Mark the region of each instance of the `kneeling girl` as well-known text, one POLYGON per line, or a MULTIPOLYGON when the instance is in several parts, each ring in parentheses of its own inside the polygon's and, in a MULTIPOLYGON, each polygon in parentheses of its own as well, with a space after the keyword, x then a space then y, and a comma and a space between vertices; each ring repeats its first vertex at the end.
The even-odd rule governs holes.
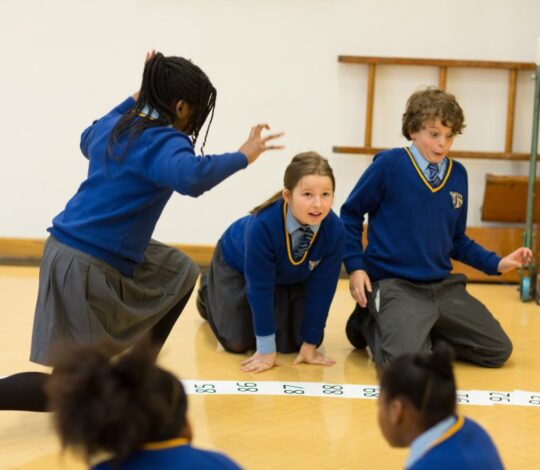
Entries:
POLYGON ((305 362, 310 364, 331 365, 335 362, 316 350, 322 342, 326 321, 339 276, 345 244, 344 229, 340 220, 331 209, 335 187, 335 179, 328 161, 315 152, 307 152, 296 155, 286 169, 284 177, 284 189, 253 210, 251 214, 236 221, 226 230, 216 247, 208 273, 202 278, 197 304, 202 317, 207 319, 218 340, 227 351, 238 353, 255 350, 254 354, 241 364, 244 372, 262 372, 276 365, 276 353, 299 352, 293 364, 305 362))

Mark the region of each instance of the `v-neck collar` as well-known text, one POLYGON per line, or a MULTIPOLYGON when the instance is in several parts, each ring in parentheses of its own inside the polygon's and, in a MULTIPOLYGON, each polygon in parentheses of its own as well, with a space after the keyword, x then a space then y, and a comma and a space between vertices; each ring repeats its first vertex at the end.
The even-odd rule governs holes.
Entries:
POLYGON ((313 238, 311 240, 309 248, 305 251, 301 259, 297 261, 294 260, 292 254, 291 240, 287 228, 287 203, 283 200, 283 219, 284 233, 286 246, 289 262, 295 266, 302 264, 305 260, 320 230, 315 231, 313 238))
POLYGON ((416 161, 410 150, 405 146, 404 149, 409 157, 410 160, 418 174, 421 179, 428 189, 433 193, 440 191, 445 185, 451 173, 453 166, 453 160, 447 156, 448 162, 445 174, 439 185, 435 187, 432 187, 421 170, 416 161))

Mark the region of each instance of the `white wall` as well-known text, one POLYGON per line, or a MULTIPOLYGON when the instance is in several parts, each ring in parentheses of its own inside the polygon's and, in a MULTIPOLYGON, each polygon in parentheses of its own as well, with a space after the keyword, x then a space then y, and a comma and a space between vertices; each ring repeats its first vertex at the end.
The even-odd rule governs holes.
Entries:
MULTIPOLYGON (((354 0, 196 1, 166 0, 0 0, 0 133, 0 237, 43 237, 52 217, 61 210, 85 176, 86 162, 78 150, 80 132, 89 124, 139 87, 145 52, 150 48, 191 58, 206 71, 218 90, 218 106, 207 144, 207 154, 238 149, 252 124, 267 120, 275 130, 286 130, 286 150, 263 155, 256 163, 196 200, 174 195, 157 227, 155 237, 170 243, 214 243, 228 224, 281 187, 283 169, 296 152, 313 149, 330 158, 337 178, 336 211, 368 163, 370 157, 332 154, 332 145, 362 145, 367 67, 337 64, 338 54, 488 60, 535 61, 536 38, 540 36, 540 2, 536 0, 354 0)), ((448 89, 456 94, 465 111, 468 126, 455 145, 456 149, 502 150, 504 140, 508 74, 501 71, 456 70, 448 75, 448 89)), ((373 145, 402 145, 400 122, 406 97, 420 85, 437 84, 436 69, 385 67, 378 71, 373 145)), ((527 163, 463 160, 469 171, 471 188, 469 225, 479 225, 485 173, 527 175, 527 163)), ((514 150, 528 152, 530 148, 533 84, 529 73, 520 73, 514 150)))

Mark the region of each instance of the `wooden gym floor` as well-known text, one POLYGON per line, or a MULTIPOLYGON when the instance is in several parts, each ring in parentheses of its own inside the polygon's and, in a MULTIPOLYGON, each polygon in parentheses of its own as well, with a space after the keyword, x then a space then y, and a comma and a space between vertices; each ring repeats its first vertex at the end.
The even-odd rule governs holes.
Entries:
MULTIPOLYGON (((194 429, 196 446, 224 451, 246 469, 304 468, 325 469, 402 469, 408 451, 388 448, 377 427, 375 400, 327 397, 210 395, 189 395, 189 415, 194 429)), ((376 374, 365 353, 353 350, 345 337, 344 325, 352 306, 346 281, 341 280, 332 306, 324 343, 325 352, 338 363, 328 368, 306 365, 292 366, 293 355, 279 357, 279 367, 260 375, 244 374, 239 369, 240 356, 225 353, 218 347, 206 323, 201 320, 196 310, 193 296, 171 335, 160 358, 160 363, 183 379, 241 381, 314 382, 332 384, 376 384, 376 374)), ((540 337, 540 307, 533 303, 521 304, 515 285, 492 284, 474 284, 468 289, 491 309, 514 342, 514 354, 502 369, 484 369, 462 363, 455 365, 460 390, 540 391, 539 341, 540 337)), ((0 377, 23 371, 45 370, 27 361, 38 276, 38 268, 0 266, 0 308, 2 318, 0 368, 0 377)), ((47 413, 0 411, 0 469, 81 469, 86 467, 73 456, 61 454, 47 413)), ((476 420, 488 430, 498 447, 508 469, 540 469, 540 406, 482 406, 460 405, 459 412, 476 420)))

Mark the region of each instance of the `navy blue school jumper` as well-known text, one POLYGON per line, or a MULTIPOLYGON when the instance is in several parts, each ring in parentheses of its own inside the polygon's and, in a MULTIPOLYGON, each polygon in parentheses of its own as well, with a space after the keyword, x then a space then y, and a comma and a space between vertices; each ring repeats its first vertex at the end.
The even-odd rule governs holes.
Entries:
POLYGON ((247 216, 236 221, 225 231, 216 248, 208 275, 208 292, 202 290, 209 322, 218 338, 248 344, 250 349, 255 348, 255 336, 264 337, 275 334, 277 351, 286 353, 298 350, 302 343, 321 344, 329 309, 337 285, 345 243, 345 236, 342 222, 332 210, 322 222, 309 249, 299 261, 294 261, 292 257, 291 240, 286 228, 287 204, 281 199, 257 214, 247 216))
POLYGON ((500 257, 484 249, 465 234, 468 202, 467 172, 461 163, 449 159, 444 176, 438 187, 431 187, 408 148, 396 148, 378 154, 359 180, 341 209, 341 217, 347 233, 347 243, 344 261, 347 271, 365 270, 374 284, 373 294, 369 296, 369 315, 364 315, 359 307, 356 312, 366 323, 362 331, 374 355, 375 362, 381 364, 385 361, 403 353, 431 349, 432 336, 443 337, 454 345, 459 357, 486 366, 500 366, 510 355, 511 343, 499 324, 481 303, 469 295, 465 289, 466 279, 465 275, 451 275, 451 259, 459 260, 488 274, 496 274, 500 257), (364 218, 367 213, 369 217, 366 249, 361 246, 364 218))
POLYGON ((427 446, 417 460, 406 466, 406 470, 452 470, 456 469, 463 470, 476 470, 481 469, 502 470, 504 467, 493 441, 484 429, 474 421, 460 416, 448 430, 427 446))
POLYGON ((242 468, 226 456, 220 453, 211 451, 198 449, 191 446, 185 439, 180 438, 171 440, 146 444, 142 449, 135 452, 131 455, 119 465, 115 465, 110 461, 101 462, 91 467, 91 470, 146 470, 150 469, 171 470, 181 469, 190 470, 239 470, 242 468))
POLYGON ((147 128, 126 147, 127 135, 122 136, 114 151, 121 156, 109 157, 106 152, 109 137, 113 128, 122 115, 130 111, 136 102, 129 98, 85 130, 81 137, 80 147, 89 164, 87 177, 61 213, 54 218, 40 268, 40 285, 33 330, 31 360, 44 364, 51 364, 51 347, 68 338, 81 342, 107 341, 114 353, 124 349, 149 330, 193 288, 198 275, 198 267, 181 252, 151 239, 156 223, 173 192, 196 197, 247 165, 247 158, 240 152, 221 155, 197 157, 189 137, 172 127, 156 126, 147 128))

